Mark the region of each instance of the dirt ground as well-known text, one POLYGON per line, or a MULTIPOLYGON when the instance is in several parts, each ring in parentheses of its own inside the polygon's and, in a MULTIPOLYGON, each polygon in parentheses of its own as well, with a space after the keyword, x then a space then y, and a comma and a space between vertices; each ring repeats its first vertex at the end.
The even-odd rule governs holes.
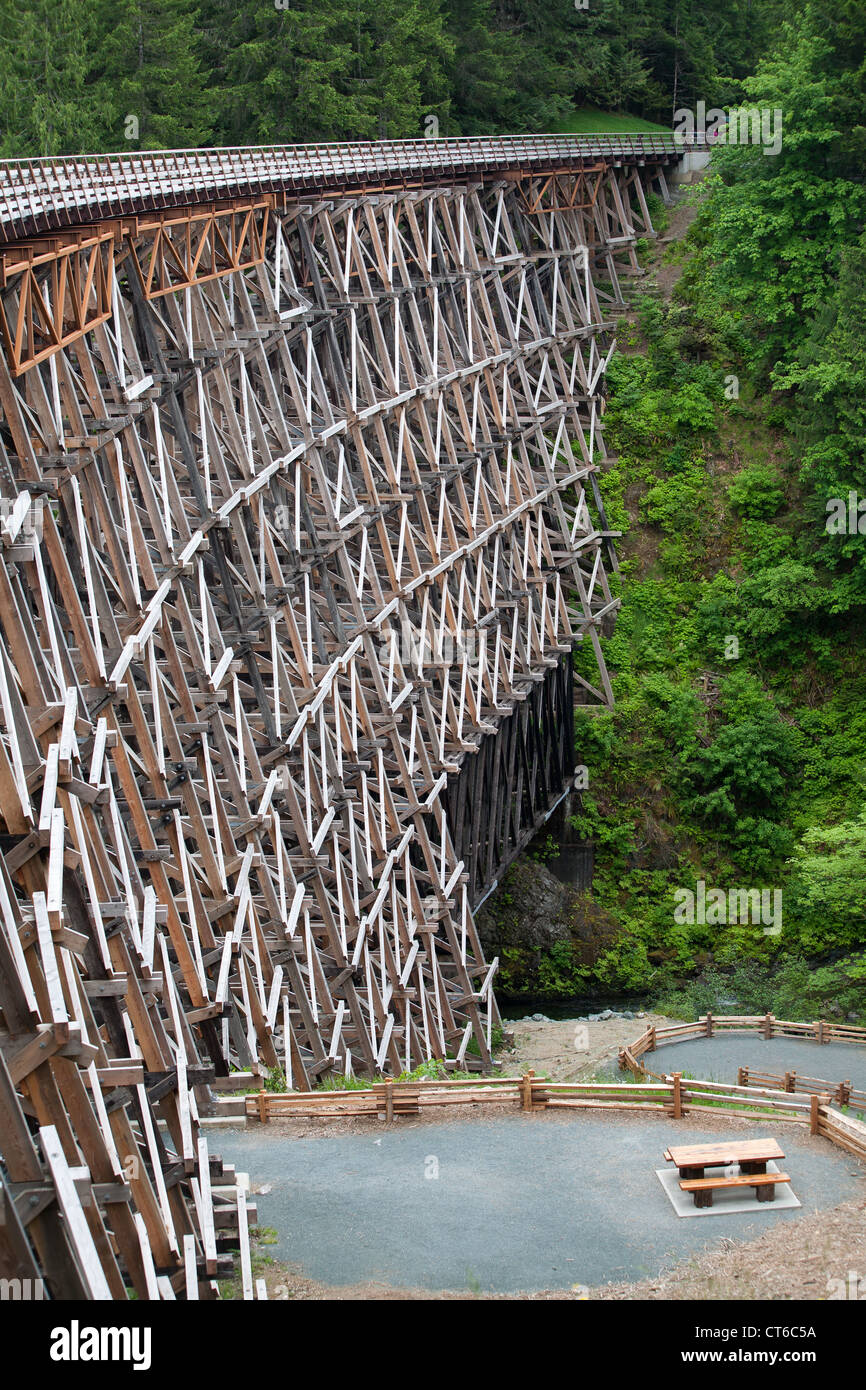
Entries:
POLYGON ((591 1291, 590 1298, 609 1300, 768 1300, 777 1301, 824 1300, 849 1296, 850 1274, 854 1271, 860 1284, 860 1298, 866 1297, 866 1200, 856 1200, 774 1227, 752 1242, 743 1244, 723 1239, 714 1249, 693 1260, 688 1261, 661 1277, 631 1284, 611 1285, 591 1291))
POLYGON ((669 224, 663 237, 659 238, 656 244, 656 253, 652 258, 648 268, 664 299, 669 302, 674 287, 681 276, 685 264, 682 258, 671 262, 664 259, 664 254, 670 244, 682 241, 697 213, 697 203, 684 191, 684 201, 679 203, 670 212, 669 224))
POLYGON ((678 1021, 653 1013, 646 1013, 644 1017, 631 1020, 613 1019, 582 1024, 575 1020, 555 1020, 541 1023, 507 1021, 503 1027, 514 1036, 514 1050, 505 1050, 499 1056, 502 1075, 519 1075, 530 1069, 555 1081, 588 1080, 605 1063, 615 1059, 621 1047, 635 1040, 650 1026, 662 1027, 678 1021))

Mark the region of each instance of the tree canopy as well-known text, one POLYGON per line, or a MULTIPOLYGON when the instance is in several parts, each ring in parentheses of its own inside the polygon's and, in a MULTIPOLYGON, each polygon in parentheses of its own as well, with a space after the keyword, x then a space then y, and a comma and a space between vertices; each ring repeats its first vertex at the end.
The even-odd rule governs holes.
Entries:
POLYGON ((222 144, 313 141, 502 132, 536 132, 567 127, 575 108, 589 106, 628 113, 670 126, 676 107, 734 100, 769 40, 781 0, 719 0, 711 9, 692 0, 593 0, 584 10, 571 0, 239 0, 92 0, 33 0, 25 7, 4 5, 0 14, 0 152, 6 156, 222 144))

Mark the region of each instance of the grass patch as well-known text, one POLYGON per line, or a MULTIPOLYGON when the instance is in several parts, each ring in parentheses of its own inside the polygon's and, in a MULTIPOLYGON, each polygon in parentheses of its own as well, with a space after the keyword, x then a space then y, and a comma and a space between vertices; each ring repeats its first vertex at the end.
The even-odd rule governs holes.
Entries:
POLYGON ((671 134, 670 128, 627 113, 608 113, 592 107, 585 107, 576 110, 552 127, 551 133, 560 134, 591 134, 600 133, 619 134, 646 133, 671 134))
MULTIPOLYGON (((258 1278, 263 1278, 276 1263, 271 1256, 263 1253, 262 1247, 277 1244, 278 1236, 275 1229, 267 1227, 252 1227, 250 1232, 251 1270, 253 1282, 258 1278)), ((220 1301, 243 1301, 243 1285, 240 1267, 240 1256, 238 1252, 235 1256, 235 1271, 230 1278, 218 1281, 219 1295, 220 1301)))
MULTIPOLYGON (((404 1071, 393 1079, 397 1082, 412 1082, 425 1079, 436 1080, 475 1080, 476 1073, 448 1068, 441 1060, 435 1058, 420 1064, 411 1071, 404 1071)), ((388 1078, 376 1077, 347 1077, 339 1075, 333 1075, 324 1078, 315 1089, 325 1091, 353 1091, 370 1089, 374 1083, 388 1078)))
POLYGON ((353 1091, 369 1089, 372 1084, 372 1079, 341 1075, 330 1075, 323 1078, 314 1089, 322 1091, 353 1091))

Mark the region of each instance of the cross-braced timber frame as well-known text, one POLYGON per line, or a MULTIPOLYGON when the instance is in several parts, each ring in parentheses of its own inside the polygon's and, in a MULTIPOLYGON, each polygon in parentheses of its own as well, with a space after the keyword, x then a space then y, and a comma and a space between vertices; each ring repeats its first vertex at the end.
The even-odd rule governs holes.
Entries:
MULTIPOLYGON (((437 1056, 452 1066, 489 1068, 496 963, 484 960, 471 909, 568 787, 574 769, 573 702, 602 709, 612 701, 599 635, 618 605, 607 580, 616 559, 601 500, 603 382, 625 278, 636 274, 635 238, 653 234, 646 194, 675 152, 568 159, 564 141, 546 169, 524 155, 484 172, 428 169, 410 186, 307 188, 214 185, 182 206, 121 206, 109 225, 92 221, 99 199, 67 176, 51 244, 41 199, 8 201, 2 280, 0 650, 0 848, 0 1119, 17 1140, 2 1150, 6 1181, 65 1196, 22 1228, 0 1225, 0 1249, 9 1268, 29 1249, 60 1291, 195 1297, 218 1268, 211 1166, 197 1120, 209 1083, 234 1068, 284 1068, 288 1085, 307 1088, 327 1072, 396 1073, 437 1056), (75 1206, 84 1165, 93 1200, 75 1206), (92 222, 73 232, 70 204, 92 222)), ((2 167, 0 191, 21 179, 2 167)))
POLYGON ((509 714, 503 717, 495 735, 483 738, 478 752, 449 782, 445 795, 446 815, 456 854, 466 867, 468 900, 473 909, 496 886, 504 870, 526 846, 562 798, 573 788, 575 781, 574 713, 574 672, 571 652, 567 649, 530 684, 509 714))

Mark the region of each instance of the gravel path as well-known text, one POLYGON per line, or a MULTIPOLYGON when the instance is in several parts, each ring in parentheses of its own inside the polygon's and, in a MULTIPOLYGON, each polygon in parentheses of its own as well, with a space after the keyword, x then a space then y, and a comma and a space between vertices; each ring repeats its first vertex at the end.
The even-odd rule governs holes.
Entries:
MULTIPOLYGON (((829 1082, 833 1086, 848 1079, 856 1090, 866 1091, 866 1046, 837 1043, 822 1044, 797 1038, 776 1038, 765 1040, 753 1032, 736 1035, 722 1033, 711 1039, 697 1038, 662 1046, 653 1054, 644 1054, 642 1061, 649 1070, 665 1074, 678 1070, 691 1077, 736 1084, 738 1067, 743 1066, 760 1072, 781 1075, 788 1071, 829 1082)), ((599 1069, 599 1076, 622 1079, 615 1061, 609 1059, 599 1069)), ((633 1037, 643 1029, 639 1023, 633 1037)))

